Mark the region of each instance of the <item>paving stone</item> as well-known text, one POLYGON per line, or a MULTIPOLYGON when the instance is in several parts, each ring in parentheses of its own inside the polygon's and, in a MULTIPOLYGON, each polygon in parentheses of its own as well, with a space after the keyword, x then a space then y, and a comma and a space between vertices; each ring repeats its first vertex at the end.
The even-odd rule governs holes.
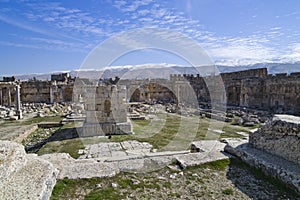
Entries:
POLYGON ((188 167, 189 166, 193 166, 200 165, 205 163, 228 158, 229 156, 219 151, 211 151, 209 152, 205 152, 193 153, 182 155, 175 156, 175 158, 178 162, 181 167, 184 168, 188 167))

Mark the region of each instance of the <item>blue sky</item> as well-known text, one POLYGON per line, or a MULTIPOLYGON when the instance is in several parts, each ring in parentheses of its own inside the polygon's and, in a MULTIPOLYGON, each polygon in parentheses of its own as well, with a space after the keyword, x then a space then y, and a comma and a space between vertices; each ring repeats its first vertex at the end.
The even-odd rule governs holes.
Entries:
MULTIPOLYGON (((296 0, 174 0, 167 1, 149 0, 135 0, 131 1, 119 0, 114 1, 110 0, 75 0, 58 1, 0 0, 0 75, 5 75, 31 73, 39 73, 57 71, 78 69, 83 61, 90 51, 102 42, 121 31, 127 31, 139 28, 166 28, 184 34, 198 42, 215 63, 235 65, 240 64, 248 64, 260 62, 291 62, 300 61, 300 1, 296 0)), ((172 55, 160 52, 135 52, 135 53, 124 56, 115 63, 117 65, 151 63, 163 63, 186 64, 181 60, 172 55)))

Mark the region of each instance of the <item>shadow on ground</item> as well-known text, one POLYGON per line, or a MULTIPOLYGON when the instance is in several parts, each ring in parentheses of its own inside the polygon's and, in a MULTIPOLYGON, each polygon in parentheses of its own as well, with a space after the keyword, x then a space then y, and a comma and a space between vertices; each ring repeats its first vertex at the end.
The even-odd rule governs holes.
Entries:
POLYGON ((57 130, 51 135, 51 136, 40 142, 30 146, 25 147, 26 152, 29 153, 36 153, 46 144, 50 142, 57 141, 69 140, 70 139, 78 138, 79 136, 77 132, 76 128, 61 128, 57 130))
POLYGON ((239 159, 234 158, 230 160, 229 168, 226 176, 237 188, 252 199, 300 199, 300 195, 296 193, 290 189, 278 180, 270 176, 265 175, 261 170, 248 165, 239 159))

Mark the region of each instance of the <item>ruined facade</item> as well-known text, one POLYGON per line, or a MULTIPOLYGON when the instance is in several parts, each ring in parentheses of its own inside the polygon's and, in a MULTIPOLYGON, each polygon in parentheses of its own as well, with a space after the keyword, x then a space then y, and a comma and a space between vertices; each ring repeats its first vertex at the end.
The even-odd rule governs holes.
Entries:
MULTIPOLYGON (((223 73, 216 76, 208 76, 202 77, 199 75, 176 74, 170 75, 170 79, 134 80, 116 80, 115 84, 126 86, 126 101, 165 102, 178 103, 183 102, 187 104, 208 105, 213 101, 227 102, 227 106, 233 106, 257 109, 266 110, 276 113, 284 113, 300 115, 300 73, 282 74, 278 74, 272 75, 268 73, 266 68, 261 68, 229 73, 223 73), (221 93, 224 89, 226 93, 221 93)), ((73 92, 75 79, 71 79, 68 74, 52 75, 50 81, 45 81, 31 80, 20 83, 21 91, 21 102, 43 102, 48 103, 73 101, 73 92)), ((16 82, 14 77, 4 79, 5 85, 1 86, 0 95, 1 105, 12 106, 15 101, 15 93, 13 88, 7 85, 16 82)))
MULTIPOLYGON (((300 73, 282 74, 269 75, 266 68, 259 69, 254 69, 237 72, 225 73, 220 74, 222 78, 226 93, 227 101, 227 106, 236 106, 271 111, 275 113, 284 113, 300 115, 300 73)), ((190 75, 171 75, 170 81, 174 81, 175 85, 177 80, 186 79, 191 84, 197 96, 199 102, 209 102, 210 100, 211 94, 206 85, 208 77, 202 77, 190 75)), ((216 83, 217 86, 220 83, 216 83)))

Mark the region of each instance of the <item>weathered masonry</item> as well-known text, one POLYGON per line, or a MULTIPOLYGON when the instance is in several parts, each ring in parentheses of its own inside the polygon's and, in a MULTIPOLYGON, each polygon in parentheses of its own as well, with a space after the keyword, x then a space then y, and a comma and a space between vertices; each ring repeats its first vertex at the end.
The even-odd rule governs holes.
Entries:
MULTIPOLYGON (((288 74, 268 74, 267 68, 261 68, 229 73, 223 73, 219 75, 223 79, 216 79, 224 82, 213 82, 216 86, 224 84, 226 95, 225 97, 217 86, 209 92, 207 84, 215 77, 186 74, 174 74, 170 75, 170 79, 134 80, 119 80, 118 85, 126 86, 126 101, 167 102, 183 102, 193 104, 210 104, 212 96, 219 96, 221 101, 227 100, 227 106, 233 106, 251 108, 271 111, 275 113, 283 113, 300 115, 300 72, 288 74)), ((74 85, 75 79, 70 78, 68 73, 51 75, 51 81, 46 81, 32 80, 20 82, 20 98, 22 103, 31 102, 43 102, 48 103, 72 101, 74 85)), ((13 87, 1 86, 0 96, 0 100, 1 105, 12 106, 15 101, 15 93, 13 87)), ((4 77, 2 84, 16 83, 15 77, 4 77)))
POLYGON ((85 82, 78 79, 75 85, 74 96, 77 97, 75 101, 84 102, 86 115, 86 119, 84 123, 81 131, 79 131, 82 137, 102 135, 121 134, 132 134, 131 124, 127 117, 126 96, 126 90, 125 86, 118 85, 107 82, 99 82, 87 84, 85 82))

